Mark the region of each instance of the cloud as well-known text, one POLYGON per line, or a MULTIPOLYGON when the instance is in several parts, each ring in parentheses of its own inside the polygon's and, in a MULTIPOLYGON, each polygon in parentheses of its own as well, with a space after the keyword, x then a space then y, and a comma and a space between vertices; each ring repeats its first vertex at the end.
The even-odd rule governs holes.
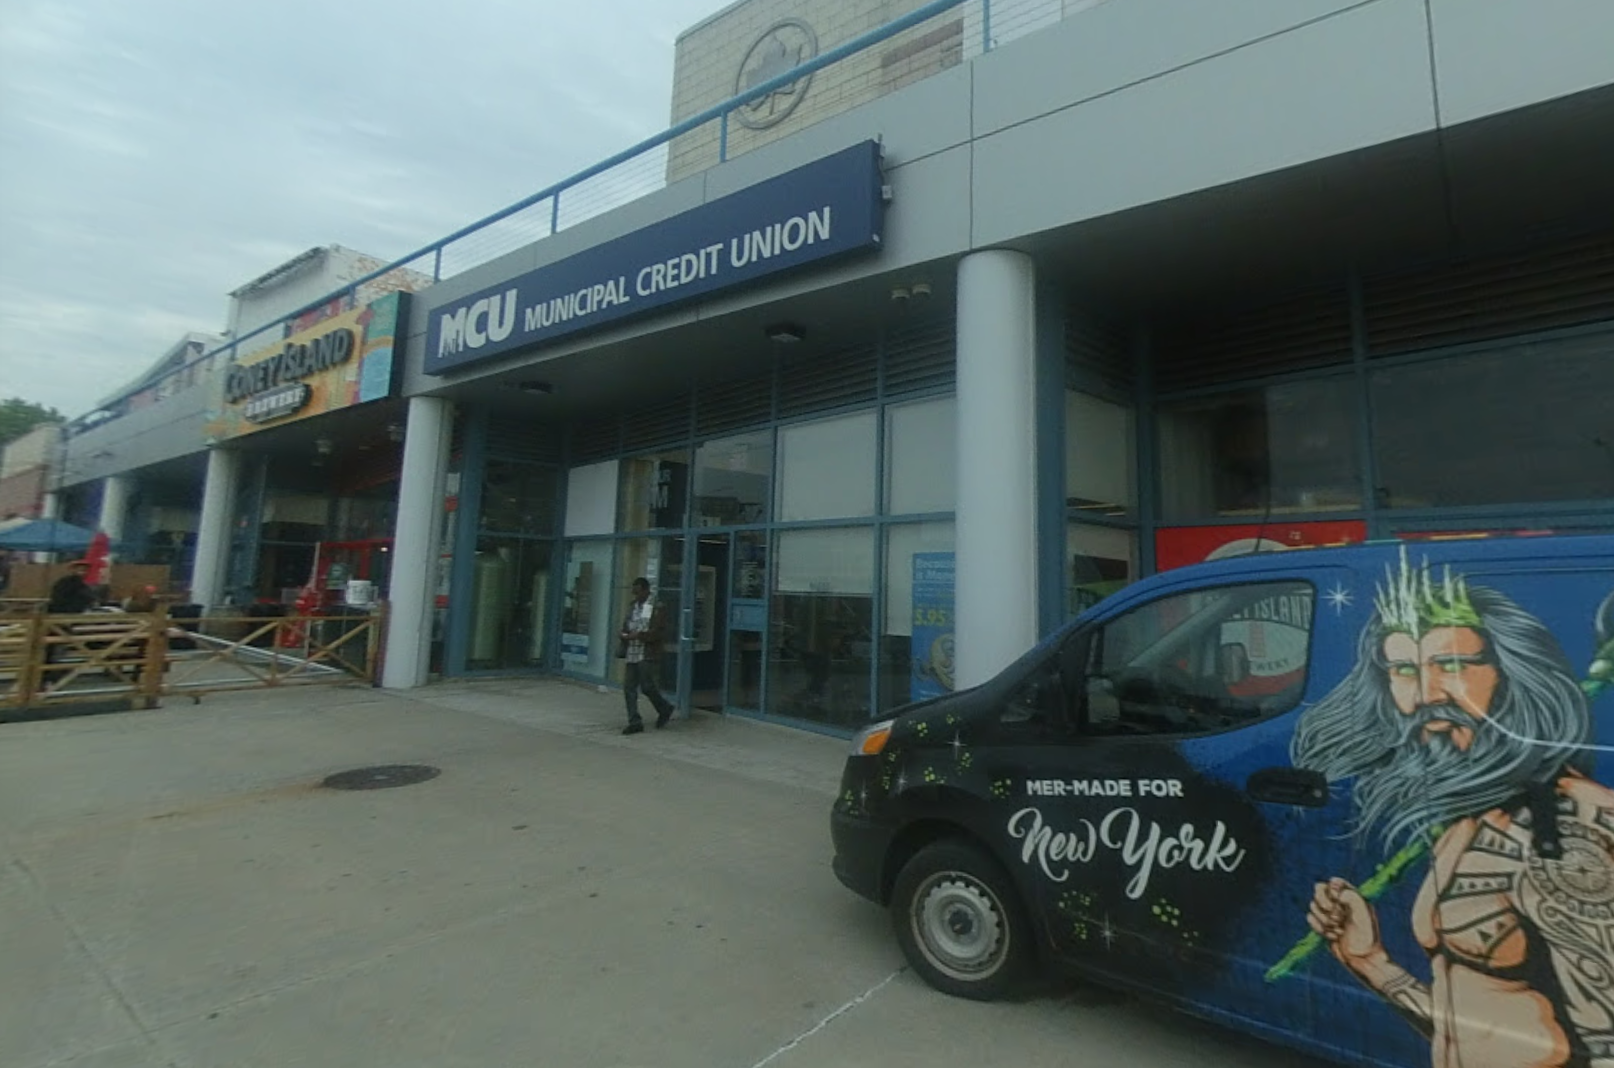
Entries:
MULTIPOLYGON (((339 244, 385 258, 398 257, 666 127, 675 34, 720 7, 724 0, 618 0, 605 18, 597 5, 465 0, 450 9, 422 0, 287 0, 271 5, 206 4, 191 0, 8 0, 0 32, 0 239, 0 395, 18 394, 78 415, 108 389, 139 374, 187 330, 221 330, 229 291, 313 245, 339 244)), ((499 245, 534 232, 518 223, 489 238, 499 245)))

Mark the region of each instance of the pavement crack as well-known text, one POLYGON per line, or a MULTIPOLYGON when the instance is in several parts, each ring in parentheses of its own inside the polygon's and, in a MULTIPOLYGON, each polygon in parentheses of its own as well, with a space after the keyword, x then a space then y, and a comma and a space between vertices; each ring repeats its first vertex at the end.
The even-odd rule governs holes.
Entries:
POLYGON ((754 1064, 750 1068, 762 1068, 793 1050, 814 1035, 820 1032, 837 1019, 871 998, 907 970, 904 966, 898 969, 867 990, 848 1001, 821 1019, 812 1027, 797 1036, 754 1064))

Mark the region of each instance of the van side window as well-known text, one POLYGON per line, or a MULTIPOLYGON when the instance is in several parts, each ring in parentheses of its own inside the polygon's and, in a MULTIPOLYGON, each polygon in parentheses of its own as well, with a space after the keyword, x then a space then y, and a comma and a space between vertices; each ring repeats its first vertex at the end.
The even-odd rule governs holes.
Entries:
POLYGON ((1103 625, 1092 637, 1084 695, 1082 733, 1099 736, 1180 735, 1224 730, 1286 712, 1298 703, 1306 687, 1314 604, 1314 589, 1306 582, 1284 581, 1202 589, 1166 597, 1135 609, 1103 625))

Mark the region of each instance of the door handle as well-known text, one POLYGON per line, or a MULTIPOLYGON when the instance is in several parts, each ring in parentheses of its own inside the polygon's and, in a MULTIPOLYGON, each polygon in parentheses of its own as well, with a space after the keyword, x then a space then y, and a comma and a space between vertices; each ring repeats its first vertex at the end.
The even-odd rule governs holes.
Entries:
POLYGON ((1308 769, 1289 767, 1268 767, 1252 773, 1247 782, 1246 791, 1252 799, 1267 803, 1306 807, 1323 807, 1328 803, 1329 793, 1327 780, 1321 773, 1308 769))

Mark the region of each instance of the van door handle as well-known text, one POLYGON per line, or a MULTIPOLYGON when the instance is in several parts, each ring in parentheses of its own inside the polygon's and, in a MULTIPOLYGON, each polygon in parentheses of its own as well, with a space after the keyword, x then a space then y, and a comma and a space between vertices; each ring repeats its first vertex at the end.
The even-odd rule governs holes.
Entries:
POLYGON ((1268 767, 1252 773, 1247 782, 1247 792, 1252 799, 1268 803, 1307 807, 1322 807, 1327 804, 1329 793, 1327 780, 1321 773, 1314 770, 1290 767, 1268 767))

